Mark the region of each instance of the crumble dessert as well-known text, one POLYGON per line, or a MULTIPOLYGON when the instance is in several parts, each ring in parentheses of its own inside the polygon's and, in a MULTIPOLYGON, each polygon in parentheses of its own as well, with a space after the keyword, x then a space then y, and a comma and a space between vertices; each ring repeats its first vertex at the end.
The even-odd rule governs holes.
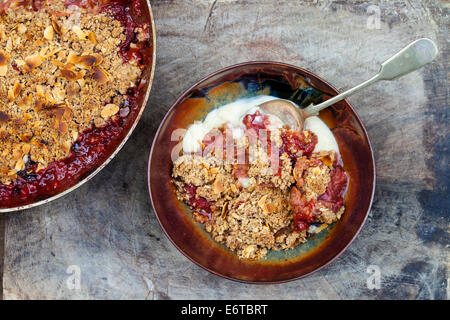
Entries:
POLYGON ((192 210, 195 221, 203 224, 214 240, 224 244, 242 259, 258 259, 263 257, 271 250, 293 249, 307 240, 308 236, 320 232, 330 224, 339 220, 345 211, 344 200, 348 179, 339 155, 339 150, 331 132, 319 118, 315 117, 305 124, 308 129, 301 131, 292 130, 270 115, 263 114, 256 108, 250 108, 272 98, 263 96, 241 101, 232 108, 228 105, 211 112, 202 123, 197 123, 190 127, 184 137, 187 141, 183 141, 183 154, 174 161, 172 175, 178 198, 188 204, 192 210), (240 152, 242 156, 243 161, 238 161, 240 152), (202 134, 210 129, 207 135, 202 134))
POLYGON ((137 107, 134 99, 143 69, 142 53, 149 42, 149 25, 135 23, 129 15, 123 15, 126 6, 132 6, 133 2, 109 2, 97 7, 89 1, 80 3, 57 0, 50 1, 7 1, 0 8, 0 208, 11 203, 25 203, 41 192, 47 195, 69 185, 63 183, 63 179, 82 177, 83 168, 92 167, 104 158, 110 143, 114 142, 124 129, 124 124, 137 107))

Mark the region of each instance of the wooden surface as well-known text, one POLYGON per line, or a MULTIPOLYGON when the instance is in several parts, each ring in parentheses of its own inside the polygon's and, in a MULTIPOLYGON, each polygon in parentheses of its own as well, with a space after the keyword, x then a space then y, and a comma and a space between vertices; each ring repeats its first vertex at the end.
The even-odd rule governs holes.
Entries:
POLYGON ((449 154, 449 118, 448 53, 449 1, 398 0, 394 1, 308 1, 156 0, 152 2, 156 21, 158 52, 156 76, 149 104, 142 120, 133 136, 116 158, 95 178, 75 192, 46 206, 0 217, 0 268, 3 264, 3 299, 76 299, 176 299, 180 298, 203 299, 239 298, 244 299, 308 299, 325 298, 348 299, 449 299, 449 293, 449 154), (246 285, 219 278, 194 265, 173 247, 158 225, 149 202, 146 183, 146 167, 150 145, 162 117, 179 94, 200 78, 222 67, 249 60, 277 60, 308 68, 342 90, 366 79, 377 71, 379 63, 413 40, 427 36, 437 42, 441 53, 434 63, 395 82, 378 84, 350 98, 367 127, 375 152, 377 168, 377 186, 374 204, 367 222, 355 242, 331 265, 307 278, 286 284, 267 286, 246 285), (377 265, 381 274, 381 288, 372 290, 367 287, 367 267, 377 265), (67 287, 67 268, 72 265, 79 266, 81 273, 80 290, 67 287), (380 29, 367 28, 371 5, 378 5, 381 13, 380 29))

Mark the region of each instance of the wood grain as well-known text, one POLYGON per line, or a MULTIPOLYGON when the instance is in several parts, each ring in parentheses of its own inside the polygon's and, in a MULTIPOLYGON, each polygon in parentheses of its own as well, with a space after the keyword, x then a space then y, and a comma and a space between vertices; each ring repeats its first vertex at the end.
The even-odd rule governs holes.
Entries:
POLYGON ((167 1, 152 1, 158 34, 158 52, 156 76, 148 108, 136 131, 123 150, 96 178, 64 198, 43 207, 8 215, 5 248, 3 286, 5 299, 95 298, 100 299, 217 299, 226 298, 255 299, 328 299, 448 299, 449 235, 449 107, 448 56, 449 4, 445 1, 398 0, 394 1, 325 1, 229 0, 167 1), (340 258, 328 267, 305 279, 281 285, 263 286, 244 285, 219 278, 195 266, 177 251, 163 234, 151 210, 146 185, 146 167, 150 145, 157 128, 166 111, 180 94, 198 79, 222 67, 249 60, 279 60, 309 69, 339 88, 347 88, 367 79, 378 70, 379 63, 413 40, 427 36, 437 42, 440 52, 438 59, 426 68, 393 82, 380 83, 349 99, 365 123, 375 151, 377 170, 377 186, 374 205, 366 225, 356 240, 340 258), (382 288, 370 291, 366 284, 370 265, 380 266, 382 288), (81 268, 81 290, 70 290, 66 284, 70 264, 81 268), (378 5, 381 13, 380 29, 368 29, 367 24, 370 5, 378 5))

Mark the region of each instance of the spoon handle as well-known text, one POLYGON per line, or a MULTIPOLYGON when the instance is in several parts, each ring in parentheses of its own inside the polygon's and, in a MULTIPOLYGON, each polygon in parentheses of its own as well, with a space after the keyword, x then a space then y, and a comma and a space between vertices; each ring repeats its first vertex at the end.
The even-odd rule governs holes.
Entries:
POLYGON ((302 110, 308 115, 317 115, 321 110, 330 106, 333 104, 342 100, 356 92, 380 80, 393 80, 405 75, 422 67, 428 63, 434 60, 438 53, 437 47, 433 41, 426 38, 416 40, 387 60, 383 63, 382 63, 380 71, 374 76, 368 80, 328 100, 317 105, 311 105, 302 110))

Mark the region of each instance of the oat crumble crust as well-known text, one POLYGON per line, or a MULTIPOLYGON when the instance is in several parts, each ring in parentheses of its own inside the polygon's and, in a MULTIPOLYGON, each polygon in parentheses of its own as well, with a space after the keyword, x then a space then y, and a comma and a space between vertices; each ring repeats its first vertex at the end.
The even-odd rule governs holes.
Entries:
MULTIPOLYGON (((292 226, 293 214, 290 199, 290 192, 294 185, 305 198, 309 201, 313 199, 317 201, 318 197, 324 193, 331 178, 331 168, 336 156, 335 151, 324 151, 313 153, 309 159, 304 156, 298 158, 295 167, 286 153, 281 154, 279 175, 275 175, 270 165, 268 156, 259 145, 251 147, 255 155, 254 160, 249 162, 248 173, 248 186, 244 187, 234 175, 235 165, 223 160, 214 154, 204 156, 185 154, 179 157, 174 163, 172 174, 177 196, 179 200, 189 203, 189 196, 186 192, 185 185, 191 185, 196 187, 196 197, 200 197, 214 203, 213 212, 210 219, 192 209, 194 218, 197 222, 204 223, 206 231, 210 233, 214 240, 225 245, 236 253, 240 259, 258 259, 263 257, 271 250, 293 249, 307 240, 308 231, 295 231, 292 226)), ((319 230, 340 219, 345 209, 343 205, 336 213, 318 201, 317 206, 319 223, 323 223, 319 230)), ((245 141, 235 141, 239 145, 246 145, 245 141)))
MULTIPOLYGON (((94 125, 98 127, 104 125, 109 118, 117 115, 124 100, 127 89, 134 86, 141 73, 141 69, 134 60, 125 64, 119 53, 119 45, 125 38, 124 29, 119 22, 106 13, 98 13, 86 10, 76 6, 65 7, 64 1, 55 0, 38 11, 33 11, 23 7, 10 8, 0 15, 0 183, 9 184, 17 177, 17 172, 25 169, 26 163, 31 160, 38 163, 37 172, 52 162, 65 158, 81 132, 94 125)), ((143 36, 138 31, 138 38, 143 36)))

